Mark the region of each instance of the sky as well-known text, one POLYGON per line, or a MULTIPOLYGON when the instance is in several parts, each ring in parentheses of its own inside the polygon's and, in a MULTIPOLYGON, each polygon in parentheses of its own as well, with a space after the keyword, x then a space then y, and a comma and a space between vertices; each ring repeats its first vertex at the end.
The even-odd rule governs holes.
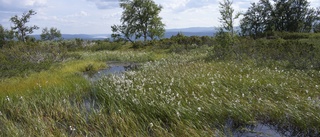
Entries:
MULTIPOLYGON (((38 13, 31 17, 30 21, 27 25, 31 26, 36 25, 41 28, 33 33, 35 34, 41 34, 41 30, 46 27, 50 28, 54 27, 61 31, 64 34, 111 34, 111 26, 115 24, 120 24, 120 21, 122 10, 119 6, 119 0, 0 0, 0 23, 4 28, 9 29, 13 24, 9 21, 12 16, 16 15, 20 16, 24 13, 31 9, 32 9, 38 13)), ((160 14, 162 21, 167 29, 177 28, 200 27, 219 27, 220 23, 219 22, 219 0, 154 0, 156 4, 160 4, 163 8, 160 14)), ((233 7, 236 12, 245 12, 252 2, 256 2, 259 0, 233 0, 233 7)), ((309 0, 311 7, 320 7, 320 0, 309 0)), ((239 25, 239 21, 236 21, 235 26, 239 25)))

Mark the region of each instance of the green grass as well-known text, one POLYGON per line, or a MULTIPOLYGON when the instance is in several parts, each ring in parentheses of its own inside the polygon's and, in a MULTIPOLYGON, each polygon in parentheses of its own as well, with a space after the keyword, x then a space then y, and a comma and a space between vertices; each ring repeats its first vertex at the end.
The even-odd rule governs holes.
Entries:
POLYGON ((35 90, 46 90, 46 88, 57 87, 55 86, 62 87, 68 87, 68 85, 73 85, 73 83, 79 83, 88 82, 82 77, 82 72, 85 72, 88 66, 93 66, 92 70, 88 71, 94 71, 106 67, 105 63, 100 61, 82 60, 77 60, 73 61, 70 61, 58 64, 52 67, 49 70, 31 74, 26 77, 15 77, 11 78, 1 79, 0 84, 0 96, 4 97, 8 95, 22 94, 22 95, 26 94, 31 93, 35 90))
POLYGON ((315 136, 319 135, 320 123, 320 72, 315 70, 303 70, 285 69, 274 66, 266 66, 256 65, 254 61, 248 60, 240 62, 226 61, 216 62, 212 61, 208 62, 204 61, 208 54, 209 49, 199 49, 181 54, 146 51, 110 51, 88 52, 76 52, 82 56, 82 60, 74 60, 54 66, 48 71, 33 74, 26 78, 14 78, 2 80, 0 84, 1 93, 5 93, 0 99, 0 136, 232 136, 231 129, 240 130, 249 125, 260 123, 269 124, 279 128, 283 131, 288 131, 293 134, 315 136), (142 62, 141 68, 136 71, 129 71, 121 75, 109 75, 94 83, 90 83, 83 78, 82 73, 86 68, 101 69, 105 61, 142 62), (29 90, 28 94, 20 94, 29 90), (14 93, 6 96, 10 92, 14 93))
MULTIPOLYGON (((214 62, 208 63, 201 61, 190 61, 169 59, 145 64, 141 71, 135 72, 129 72, 124 76, 119 76, 107 77, 96 85, 100 92, 107 107, 111 111, 115 111, 120 110, 135 113, 139 120, 145 122, 141 128, 147 128, 148 123, 156 123, 156 130, 167 130, 169 135, 178 136, 182 136, 180 129, 190 129, 198 135, 205 133, 209 136, 216 130, 220 131, 228 120, 232 119, 236 125, 242 125, 259 122, 272 124, 276 126, 283 127, 289 126, 292 130, 294 129, 303 132, 311 132, 319 130, 320 115, 319 110, 319 78, 320 72, 316 71, 308 71, 282 70, 256 67, 251 64, 243 64, 231 62, 214 62)), ((135 116, 132 120, 137 119, 135 116)))
POLYGON ((101 61, 110 61, 129 62, 142 62, 153 61, 162 58, 166 56, 166 54, 158 54, 153 52, 147 51, 132 51, 129 50, 125 51, 107 51, 89 52, 76 52, 79 54, 85 59, 101 61))

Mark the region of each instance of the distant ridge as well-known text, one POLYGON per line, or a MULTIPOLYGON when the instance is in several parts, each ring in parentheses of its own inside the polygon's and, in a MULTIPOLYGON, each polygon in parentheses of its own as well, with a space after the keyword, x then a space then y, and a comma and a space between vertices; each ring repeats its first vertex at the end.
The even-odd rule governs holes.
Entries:
MULTIPOLYGON (((110 38, 111 35, 109 34, 62 34, 62 38, 65 40, 69 40, 79 38, 77 39, 90 40, 103 40, 109 38, 110 38)), ((35 35, 30 35, 36 38, 38 40, 42 39, 41 38, 39 34, 35 35)))
MULTIPOLYGON (((186 36, 214 36, 216 29, 213 27, 192 27, 188 28, 182 28, 166 29, 166 32, 164 38, 169 38, 178 34, 179 33, 181 33, 185 35, 186 36)), ((62 34, 62 38, 66 40, 74 39, 79 38, 77 39, 90 40, 103 40, 109 38, 111 38, 111 34, 62 34)), ((39 34, 35 35, 30 35, 32 36, 39 40, 41 38, 39 34)))
POLYGON ((185 35, 186 36, 214 36, 215 32, 216 32, 214 27, 192 27, 188 28, 181 28, 167 29, 166 31, 165 38, 171 38, 169 37, 179 34, 177 33, 181 33, 185 35))
POLYGON ((189 28, 178 28, 170 29, 166 29, 166 32, 194 32, 192 33, 197 32, 215 32, 215 28, 213 27, 191 27, 189 28))

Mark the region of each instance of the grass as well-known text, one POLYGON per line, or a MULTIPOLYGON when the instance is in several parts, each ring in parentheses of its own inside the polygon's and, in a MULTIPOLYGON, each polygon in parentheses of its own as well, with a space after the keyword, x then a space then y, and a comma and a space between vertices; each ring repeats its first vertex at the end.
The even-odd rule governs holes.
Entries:
MULTIPOLYGON (((228 135, 222 130, 229 119, 233 121, 233 126, 245 125, 258 122, 271 124, 283 128, 288 127, 287 131, 298 131, 317 134, 319 127, 319 105, 319 78, 320 72, 314 71, 309 72, 290 70, 282 70, 256 67, 251 64, 242 64, 231 62, 214 62, 208 63, 201 61, 192 62, 180 60, 173 60, 169 59, 146 64, 141 71, 135 72, 129 72, 124 76, 119 76, 107 77, 96 85, 103 97, 104 103, 108 104, 107 109, 114 111, 120 110, 135 113, 139 120, 145 122, 141 128, 147 128, 148 123, 157 123, 155 127, 163 130, 168 131, 168 135, 179 136, 183 136, 179 130, 184 129, 192 129, 192 133, 187 133, 184 135, 189 135, 193 133, 202 136, 204 132, 209 136, 217 132, 228 135)), ((161 133, 155 136, 161 136, 161 133)))
POLYGON ((159 54, 149 51, 132 51, 129 50, 125 51, 107 51, 89 52, 78 52, 83 58, 84 59, 94 60, 101 61, 110 61, 129 62, 144 62, 157 60, 166 56, 166 54, 160 53, 159 54))
POLYGON ((2 95, 0 99, 0 136, 232 136, 233 132, 239 132, 251 125, 262 123, 274 126, 292 136, 319 136, 320 122, 320 72, 315 70, 299 70, 279 68, 275 66, 270 67, 256 65, 254 61, 248 60, 240 62, 227 61, 213 62, 205 62, 209 49, 200 49, 180 54, 170 53, 162 53, 150 51, 116 51, 76 52, 81 55, 82 60, 74 60, 53 66, 50 70, 33 74, 26 78, 14 78, 2 80, 0 86, 2 95), (142 62, 141 68, 136 71, 128 71, 121 75, 109 75, 94 83, 90 83, 83 78, 82 72, 89 70, 95 70, 104 67, 104 61, 142 62), (29 90, 28 94, 22 93, 29 90))
POLYGON ((73 83, 78 83, 87 82, 82 76, 81 72, 99 70, 97 69, 105 68, 106 64, 104 62, 85 60, 77 60, 65 62, 61 64, 57 64, 47 71, 43 71, 38 73, 34 73, 26 77, 16 77, 4 79, 1 79, 0 84, 0 96, 5 96, 9 95, 22 94, 22 95, 26 94, 31 93, 36 90, 47 90, 45 89, 58 86, 65 87, 69 85, 73 85, 73 83), (92 66, 91 70, 86 70, 87 66, 92 66))

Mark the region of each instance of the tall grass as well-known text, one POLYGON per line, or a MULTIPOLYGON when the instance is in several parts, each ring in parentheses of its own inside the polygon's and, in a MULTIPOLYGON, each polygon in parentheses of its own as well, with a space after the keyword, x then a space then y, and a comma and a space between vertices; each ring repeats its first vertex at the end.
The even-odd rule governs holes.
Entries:
POLYGON ((79 54, 83 57, 83 59, 95 60, 102 61, 112 61, 129 62, 142 62, 153 61, 162 58, 166 56, 165 54, 158 54, 153 52, 143 51, 133 51, 127 50, 129 51, 107 51, 89 52, 76 52, 79 54))
POLYGON ((227 122, 231 120, 232 122, 231 126, 235 128, 248 124, 257 123, 264 123, 271 124, 282 129, 286 132, 289 131, 290 135, 298 135, 304 133, 311 136, 319 135, 319 102, 320 98, 319 87, 319 82, 320 71, 280 70, 276 68, 263 68, 255 67, 251 64, 240 64, 232 62, 205 63, 200 61, 194 62, 190 62, 186 60, 169 60, 171 59, 147 63, 142 70, 137 72, 130 72, 120 76, 116 75, 107 77, 98 83, 95 87, 97 87, 103 102, 107 110, 112 113, 133 113, 135 117, 124 117, 130 121, 139 122, 142 129, 146 129, 150 128, 150 123, 153 125, 150 132, 144 131, 145 134, 159 136, 166 134, 175 136, 194 135, 217 135, 217 133, 228 135, 228 131, 224 131, 227 122))
POLYGON ((31 93, 35 90, 40 90, 38 89, 45 90, 51 87, 68 87, 69 85, 73 85, 73 83, 79 83, 88 82, 82 77, 82 72, 89 71, 85 69, 89 66, 92 66, 92 71, 97 70, 106 66, 104 62, 93 61, 87 60, 77 60, 75 61, 69 61, 61 64, 57 64, 49 69, 49 70, 31 74, 25 77, 15 77, 11 78, 1 79, 0 84, 0 96, 3 96, 19 94, 31 93))
POLYGON ((282 69, 275 66, 269 67, 256 65, 254 61, 248 60, 240 62, 227 61, 213 62, 206 62, 202 60, 207 56, 208 52, 202 49, 192 51, 185 54, 157 54, 152 52, 132 51, 122 51, 76 52, 81 55, 83 60, 71 61, 58 65, 47 71, 32 75, 24 79, 11 79, 3 80, 0 89, 4 89, 15 94, 0 97, 0 136, 232 136, 234 132, 240 132, 246 130, 250 126, 261 123, 279 128, 288 136, 318 136, 320 127, 320 71, 309 70, 282 69), (102 61, 109 61, 144 62, 138 71, 128 71, 122 74, 109 75, 96 82, 91 84, 82 77, 81 72, 104 67, 102 61), (17 94, 28 90, 33 91, 28 94, 17 94), (32 86, 22 87, 29 84, 32 86))

